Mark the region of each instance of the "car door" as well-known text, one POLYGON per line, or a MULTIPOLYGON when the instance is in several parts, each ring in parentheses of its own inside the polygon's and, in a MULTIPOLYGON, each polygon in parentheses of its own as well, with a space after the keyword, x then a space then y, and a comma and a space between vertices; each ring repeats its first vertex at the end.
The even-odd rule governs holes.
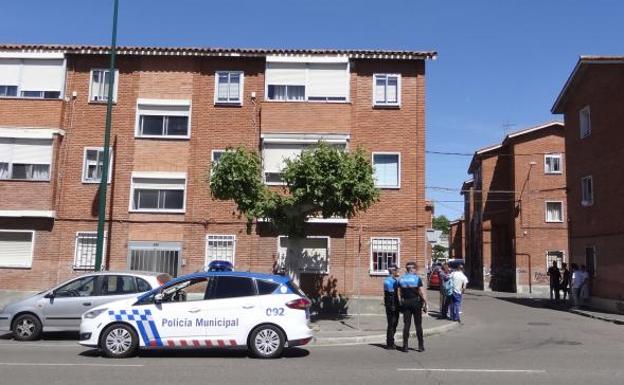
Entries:
POLYGON ((154 302, 153 297, 133 307, 142 314, 149 310, 153 323, 146 330, 144 341, 146 345, 175 347, 196 345, 204 341, 205 334, 203 320, 209 316, 206 295, 209 279, 205 277, 196 277, 165 286, 162 291, 163 299, 159 304, 154 302))
POLYGON ((49 330, 78 330, 80 325, 81 315, 86 311, 93 307, 93 299, 97 294, 97 289, 98 275, 93 275, 75 279, 55 289, 52 294, 41 299, 38 305, 41 307, 44 318, 44 327, 49 330))
POLYGON ((209 316, 205 321, 207 338, 220 345, 245 345, 249 333, 259 317, 260 311, 255 284, 252 278, 239 276, 225 275, 220 275, 213 278, 214 282, 209 295, 208 308, 209 316))

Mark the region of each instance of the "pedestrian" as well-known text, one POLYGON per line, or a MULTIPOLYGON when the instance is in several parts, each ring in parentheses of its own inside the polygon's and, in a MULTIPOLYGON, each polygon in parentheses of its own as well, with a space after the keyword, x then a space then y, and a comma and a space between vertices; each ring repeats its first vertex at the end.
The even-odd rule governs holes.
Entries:
POLYGON ((451 321, 461 322, 460 314, 461 310, 461 305, 463 297, 464 292, 468 283, 468 279, 462 270, 464 270, 463 265, 459 265, 454 272, 450 276, 452 283, 451 310, 451 321))
POLYGON ((558 301, 560 299, 559 286, 561 279, 561 274, 559 269, 557 265, 557 261, 556 260, 552 262, 552 266, 548 268, 547 274, 550 278, 550 299, 553 300, 553 296, 554 294, 554 299, 558 301))
POLYGON ((166 273, 162 273, 157 276, 157 280, 159 284, 160 285, 162 286, 163 285, 172 279, 172 277, 170 274, 166 273))
POLYGON ((398 290, 399 286, 398 279, 400 274, 397 266, 393 264, 388 267, 389 276, 383 281, 384 291, 384 303, 387 319, 387 328, 386 349, 396 349, 394 338, 399 319, 399 295, 398 290))
POLYGON ((448 314, 449 308, 453 292, 453 284, 451 280, 451 274, 450 269, 447 263, 444 263, 438 273, 440 278, 440 312, 439 319, 448 319, 448 314))
POLYGON ((562 278, 560 287, 563 293, 563 300, 566 301, 566 300, 570 294, 571 274, 571 273, 567 266, 567 263, 562 263, 562 278))
POLYGON ((427 303, 426 296, 421 278, 416 273, 416 265, 413 261, 406 264, 406 273, 399 279, 400 299, 403 312, 404 327, 403 332, 403 345, 400 351, 408 352, 410 331, 412 318, 413 318, 417 334, 418 344, 418 351, 422 352, 425 350, 424 345, 422 322, 422 313, 427 313, 427 303))
POLYGON ((582 281, 580 290, 579 295, 580 300, 579 303, 581 307, 583 307, 590 296, 589 289, 589 272, 587 272, 586 267, 585 265, 581 265, 580 269, 581 273, 581 277, 582 281))
POLYGON ((582 286, 583 288, 585 278, 583 274, 576 263, 571 264, 572 276, 572 292, 571 296, 574 308, 578 308, 580 305, 581 297, 580 297, 582 286))

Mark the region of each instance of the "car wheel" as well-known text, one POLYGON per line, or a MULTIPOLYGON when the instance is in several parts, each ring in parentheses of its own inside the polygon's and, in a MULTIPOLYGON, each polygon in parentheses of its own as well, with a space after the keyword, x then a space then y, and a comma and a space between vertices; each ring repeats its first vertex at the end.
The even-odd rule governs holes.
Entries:
POLYGON ((103 332, 100 341, 100 347, 105 356, 111 358, 125 358, 134 355, 138 349, 139 342, 138 337, 134 329, 130 326, 123 324, 115 324, 106 328, 103 332))
POLYGON ((262 325, 254 329, 251 334, 249 346, 252 354, 256 357, 266 359, 279 357, 282 353, 285 343, 285 335, 279 328, 271 325, 262 325))
POLYGON ((40 338, 42 331, 42 326, 40 320, 35 315, 31 314, 23 314, 16 318, 13 324, 13 333, 14 339, 21 341, 30 341, 35 340, 40 338))

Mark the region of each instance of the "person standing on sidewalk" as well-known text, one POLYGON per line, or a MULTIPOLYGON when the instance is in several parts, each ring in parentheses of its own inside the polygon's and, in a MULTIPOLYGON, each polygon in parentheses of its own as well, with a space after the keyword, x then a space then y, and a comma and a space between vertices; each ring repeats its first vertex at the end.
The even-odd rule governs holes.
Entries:
POLYGON ((456 269, 451 275, 450 279, 451 279, 453 286, 453 291, 451 301, 451 321, 461 322, 460 316, 462 299, 463 299, 463 294, 465 290, 468 283, 468 279, 463 272, 463 265, 459 265, 456 269))
POLYGON ((427 313, 427 302, 421 278, 416 273, 416 264, 413 262, 408 262, 406 265, 407 272, 399 279, 400 295, 400 299, 403 311, 404 328, 403 331, 403 345, 400 350, 403 352, 408 352, 410 331, 412 318, 413 318, 417 334, 418 344, 418 351, 422 352, 425 351, 422 324, 422 312, 427 313))
POLYGON ((440 280, 440 312, 439 319, 448 319, 448 314, 449 306, 451 302, 452 292, 452 282, 450 278, 450 269, 447 263, 444 263, 440 271, 438 272, 440 280))
POLYGON ((557 265, 557 261, 556 260, 552 262, 552 266, 548 268, 547 274, 550 278, 550 299, 553 300, 553 293, 554 295, 554 299, 558 301, 560 298, 560 287, 559 287, 561 279, 561 274, 559 269, 557 265))
POLYGON ((571 273, 567 267, 567 263, 562 263, 562 277, 561 284, 560 286, 563 292, 563 299, 565 302, 567 298, 570 293, 571 273))
POLYGON ((389 276, 385 279, 383 284, 384 288, 384 303, 387 319, 387 328, 386 349, 396 349, 394 338, 399 318, 399 295, 398 291, 399 285, 398 281, 399 275, 399 269, 395 264, 388 266, 389 276))
POLYGON ((573 304, 574 308, 579 308, 581 304, 581 291, 584 285, 585 281, 585 274, 579 269, 577 264, 573 263, 571 266, 572 272, 572 292, 571 297, 573 304))

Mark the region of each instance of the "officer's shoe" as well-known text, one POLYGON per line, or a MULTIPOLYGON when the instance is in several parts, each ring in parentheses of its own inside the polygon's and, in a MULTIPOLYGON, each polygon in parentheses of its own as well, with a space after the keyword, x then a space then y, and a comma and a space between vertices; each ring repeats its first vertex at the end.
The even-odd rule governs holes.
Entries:
POLYGON ((424 352, 425 350, 424 346, 421 345, 417 350, 419 352, 424 352))
POLYGON ((409 349, 408 350, 408 346, 404 346, 398 349, 398 350, 402 352, 407 353, 409 349))
POLYGON ((388 344, 387 346, 386 344, 386 349, 389 350, 395 350, 397 349, 396 345, 392 344, 388 344))

